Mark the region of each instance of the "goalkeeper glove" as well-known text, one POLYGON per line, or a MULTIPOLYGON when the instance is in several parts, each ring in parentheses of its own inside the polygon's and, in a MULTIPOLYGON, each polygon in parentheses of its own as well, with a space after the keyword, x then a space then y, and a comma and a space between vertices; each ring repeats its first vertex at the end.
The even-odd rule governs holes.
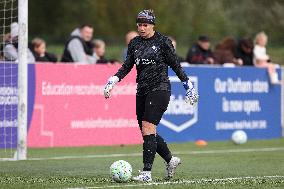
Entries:
POLYGON ((110 77, 107 83, 104 88, 104 95, 107 100, 108 97, 109 99, 111 95, 111 91, 115 85, 119 80, 120 79, 116 76, 111 76, 113 77, 110 77))
POLYGON ((199 96, 196 91, 192 83, 188 80, 184 82, 183 81, 183 85, 186 91, 185 99, 186 103, 190 103, 191 105, 195 105, 193 104, 197 103, 199 96))

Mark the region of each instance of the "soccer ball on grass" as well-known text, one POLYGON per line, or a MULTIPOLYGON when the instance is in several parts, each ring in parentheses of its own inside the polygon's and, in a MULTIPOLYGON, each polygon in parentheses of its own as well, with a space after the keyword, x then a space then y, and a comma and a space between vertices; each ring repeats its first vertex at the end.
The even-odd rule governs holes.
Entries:
POLYGON ((115 161, 110 167, 110 175, 113 180, 117 182, 126 182, 130 180, 132 175, 132 169, 131 165, 127 162, 123 160, 117 160, 119 161, 115 161))
POLYGON ((234 131, 232 135, 232 140, 234 143, 240 145, 238 144, 243 144, 247 142, 247 134, 242 130, 236 130, 238 131, 234 131))

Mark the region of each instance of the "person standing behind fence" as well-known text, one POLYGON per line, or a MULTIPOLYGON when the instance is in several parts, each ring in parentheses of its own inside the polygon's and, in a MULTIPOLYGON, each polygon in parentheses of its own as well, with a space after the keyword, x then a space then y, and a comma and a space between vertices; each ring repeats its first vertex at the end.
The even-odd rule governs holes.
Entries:
POLYGON ((189 50, 187 54, 186 61, 190 63, 191 64, 214 64, 214 61, 213 54, 210 48, 210 41, 208 37, 206 36, 199 36, 197 43, 194 44, 189 50))
POLYGON ((138 33, 135 31, 130 31, 126 34, 125 38, 126 46, 123 51, 123 55, 122 56, 124 62, 126 59, 128 47, 127 47, 132 39, 136 37, 137 35, 138 37, 138 33))
POLYGON ((93 52, 92 45, 91 41, 93 37, 93 28, 92 26, 87 24, 83 24, 83 25, 76 29, 72 32, 70 37, 67 41, 65 45, 63 54, 61 62, 72 62, 81 63, 92 64, 96 63, 97 59, 93 52))
POLYGON ((97 64, 112 64, 119 63, 119 61, 113 59, 109 59, 105 58, 106 45, 104 41, 100 39, 95 39, 93 42, 93 52, 96 54, 97 58, 97 64))
MULTIPOLYGON (((15 22, 10 25, 10 35, 6 35, 8 36, 11 37, 6 39, 5 44, 3 50, 4 60, 7 61, 18 62, 18 40, 19 30, 19 26, 17 22, 15 22)), ((35 58, 29 48, 28 50, 28 63, 33 63, 35 62, 35 58)))
POLYGON ((254 63, 256 67, 265 68, 267 68, 269 75, 271 84, 279 84, 281 83, 278 78, 278 75, 276 71, 277 65, 271 62, 270 58, 266 52, 266 47, 268 39, 268 36, 263 32, 261 32, 257 34, 255 38, 255 45, 253 51, 254 59, 254 63))
POLYGON ((238 65, 249 66, 253 66, 253 40, 250 38, 243 38, 241 39, 240 39, 237 45, 237 47, 235 52, 235 56, 239 61, 240 59, 242 63, 238 65))
POLYGON ((57 62, 57 58, 54 54, 46 52, 46 43, 43 39, 39 38, 34 38, 32 41, 32 51, 34 55, 36 62, 57 62))
POLYGON ((216 65, 217 64, 227 64, 242 65, 243 63, 243 61, 242 60, 235 57, 234 53, 236 50, 237 44, 235 39, 231 37, 225 37, 221 42, 217 44, 214 50, 214 56, 216 65))

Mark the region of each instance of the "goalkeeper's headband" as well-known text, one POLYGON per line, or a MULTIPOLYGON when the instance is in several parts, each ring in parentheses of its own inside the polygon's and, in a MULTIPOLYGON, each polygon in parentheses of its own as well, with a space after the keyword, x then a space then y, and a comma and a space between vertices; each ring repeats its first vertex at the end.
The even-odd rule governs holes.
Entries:
POLYGON ((137 17, 136 19, 136 23, 146 23, 155 25, 155 16, 153 10, 144 10, 140 12, 139 12, 137 17))

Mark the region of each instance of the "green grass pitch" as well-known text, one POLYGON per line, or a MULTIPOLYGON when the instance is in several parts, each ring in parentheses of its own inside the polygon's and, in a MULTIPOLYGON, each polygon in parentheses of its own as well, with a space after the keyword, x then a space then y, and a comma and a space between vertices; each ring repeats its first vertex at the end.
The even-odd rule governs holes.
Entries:
POLYGON ((182 164, 179 168, 174 178, 169 182, 163 181, 164 171, 164 164, 161 158, 157 156, 155 160, 152 174, 154 181, 148 185, 135 182, 121 183, 112 182, 109 176, 109 166, 115 161, 121 159, 128 161, 132 166, 134 175, 138 173, 138 169, 142 168, 141 145, 108 147, 61 148, 45 149, 29 149, 29 160, 25 161, 0 161, 0 188, 10 189, 19 188, 85 188, 168 188, 181 189, 188 188, 205 189, 209 188, 224 189, 230 188, 231 189, 251 188, 258 189, 276 189, 284 188, 284 139, 275 139, 273 140, 253 140, 243 145, 235 145, 231 142, 209 142, 208 146, 202 147, 198 147, 191 143, 170 144, 171 150, 177 154, 182 160, 182 164))

